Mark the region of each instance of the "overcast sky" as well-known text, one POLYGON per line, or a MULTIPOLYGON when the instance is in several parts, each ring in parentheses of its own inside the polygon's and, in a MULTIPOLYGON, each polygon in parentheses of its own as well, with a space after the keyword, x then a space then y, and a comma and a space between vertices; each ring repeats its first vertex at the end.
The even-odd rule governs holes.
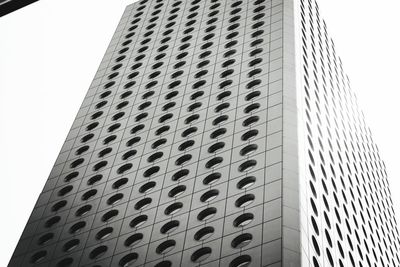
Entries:
MULTIPOLYGON (((0 167, 1 171, 0 202, 2 240, 0 244, 0 266, 6 266, 16 245, 32 209, 40 193, 109 42, 125 6, 134 1, 116 0, 42 0, 21 10, 0 18, 0 167)), ((400 168, 398 152, 400 148, 399 127, 400 121, 400 88, 399 84, 400 68, 400 32, 398 26, 400 22, 400 1, 382 0, 378 2, 370 0, 319 0, 322 16, 326 18, 330 34, 334 38, 337 50, 343 61, 345 69, 351 80, 352 87, 356 92, 375 140, 386 163, 397 216, 400 219, 400 195, 397 191, 400 187, 400 168)))

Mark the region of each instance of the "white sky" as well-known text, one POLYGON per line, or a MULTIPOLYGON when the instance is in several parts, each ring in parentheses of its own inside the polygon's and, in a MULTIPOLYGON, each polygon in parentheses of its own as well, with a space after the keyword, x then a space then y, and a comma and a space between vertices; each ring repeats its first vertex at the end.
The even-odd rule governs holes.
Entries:
MULTIPOLYGON (((9 260, 61 147, 119 20, 125 6, 134 1, 122 0, 42 0, 21 10, 0 18, 0 167, 1 171, 0 204, 0 227, 2 234, 0 245, 0 266, 6 266, 9 260)), ((400 187, 400 168, 398 153, 400 149, 399 127, 400 103, 400 88, 399 84, 400 68, 400 17, 397 13, 400 9, 400 1, 388 0, 375 1, 369 0, 319 0, 323 17, 327 20, 328 28, 335 41, 337 52, 341 56, 353 87, 357 94, 369 125, 387 166, 397 217, 400 223, 400 195, 397 191, 400 187)))

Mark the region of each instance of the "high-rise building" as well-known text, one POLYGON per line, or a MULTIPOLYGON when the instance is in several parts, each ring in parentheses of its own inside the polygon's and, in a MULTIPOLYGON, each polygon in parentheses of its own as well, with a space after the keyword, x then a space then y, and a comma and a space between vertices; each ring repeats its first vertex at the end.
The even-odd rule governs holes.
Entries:
POLYGON ((325 266, 400 266, 400 243, 384 164, 364 119, 334 46, 314 0, 143 0, 127 7, 34 209, 12 258, 9 266, 267 266, 325 266))

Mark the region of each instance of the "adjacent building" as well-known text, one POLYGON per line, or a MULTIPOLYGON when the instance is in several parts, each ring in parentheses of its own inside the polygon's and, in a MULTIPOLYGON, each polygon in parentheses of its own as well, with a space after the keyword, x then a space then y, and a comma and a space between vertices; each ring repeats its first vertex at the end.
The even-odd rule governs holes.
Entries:
POLYGON ((39 0, 0 0, 0 17, 8 14, 26 6, 35 2, 39 0))
POLYGON ((317 3, 312 0, 141 0, 127 7, 125 11, 18 244, 9 266, 242 266, 311 266, 316 267, 347 266, 400 266, 400 244, 385 167, 358 105, 334 45, 320 16, 317 3))

